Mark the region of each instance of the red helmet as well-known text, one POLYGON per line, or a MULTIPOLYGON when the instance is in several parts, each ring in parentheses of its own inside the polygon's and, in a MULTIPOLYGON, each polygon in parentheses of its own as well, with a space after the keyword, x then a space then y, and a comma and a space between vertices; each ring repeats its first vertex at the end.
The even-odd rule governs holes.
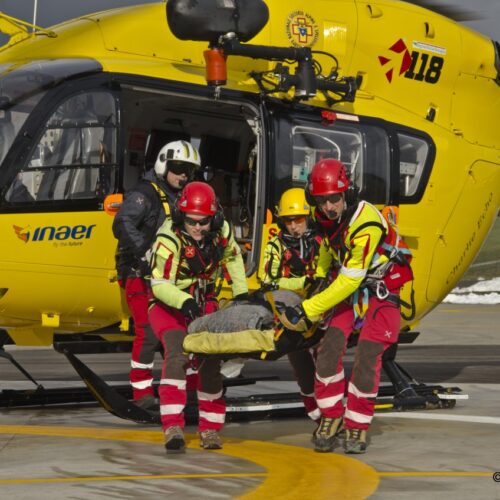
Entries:
POLYGON ((184 187, 177 201, 176 205, 178 210, 184 213, 190 213, 207 216, 214 216, 218 210, 217 201, 215 193, 211 186, 203 182, 194 181, 188 184, 184 187))
POLYGON ((314 165, 310 174, 308 187, 309 193, 313 196, 320 196, 345 192, 349 187, 350 183, 344 166, 342 162, 336 159, 330 158, 326 158, 319 161, 314 165))

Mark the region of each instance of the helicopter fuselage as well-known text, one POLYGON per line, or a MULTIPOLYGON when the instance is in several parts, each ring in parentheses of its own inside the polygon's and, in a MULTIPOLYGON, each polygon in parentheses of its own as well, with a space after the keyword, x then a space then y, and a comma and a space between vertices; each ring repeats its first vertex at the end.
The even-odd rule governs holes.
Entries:
MULTIPOLYGON (((179 40, 169 31, 162 3, 119 9, 83 17, 51 28, 55 36, 28 33, 0 48, 0 229, 4 237, 0 253, 0 324, 19 345, 50 344, 54 333, 87 332, 117 324, 126 332, 128 313, 113 263, 116 245, 111 229, 112 217, 103 209, 107 195, 129 190, 152 163, 160 147, 168 140, 188 139, 200 149, 205 179, 214 186, 243 251, 250 287, 257 289, 262 248, 276 229, 270 217, 283 190, 305 185, 310 168, 321 157, 332 156, 345 162, 363 197, 378 206, 399 205, 399 230, 413 253, 416 317, 410 326, 434 308, 456 284, 478 252, 500 207, 500 137, 496 129, 500 103, 500 59, 498 44, 439 15, 412 5, 387 1, 268 1, 269 21, 251 43, 276 47, 310 47, 324 76, 352 77, 357 83, 355 99, 343 100, 335 93, 319 91, 307 99, 296 99, 291 91, 270 91, 284 74, 275 61, 235 56, 227 57, 227 82, 222 86, 206 86, 204 53, 208 43, 179 40)), ((402 294, 407 301, 412 287, 407 285, 402 294)))

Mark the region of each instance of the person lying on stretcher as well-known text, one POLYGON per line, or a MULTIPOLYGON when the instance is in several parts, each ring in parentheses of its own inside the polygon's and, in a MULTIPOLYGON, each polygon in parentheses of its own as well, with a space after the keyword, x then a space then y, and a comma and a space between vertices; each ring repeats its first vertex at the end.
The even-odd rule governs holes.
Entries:
POLYGON ((304 298, 294 292, 285 290, 270 290, 262 289, 249 295, 248 300, 235 302, 209 315, 198 318, 190 324, 183 345, 185 351, 190 353, 210 355, 219 355, 226 360, 236 357, 246 357, 254 359, 275 360, 289 353, 314 346, 320 339, 323 334, 320 324, 311 324, 310 328, 303 332, 292 331, 284 328, 280 321, 279 317, 287 307, 293 307, 299 304, 304 298))

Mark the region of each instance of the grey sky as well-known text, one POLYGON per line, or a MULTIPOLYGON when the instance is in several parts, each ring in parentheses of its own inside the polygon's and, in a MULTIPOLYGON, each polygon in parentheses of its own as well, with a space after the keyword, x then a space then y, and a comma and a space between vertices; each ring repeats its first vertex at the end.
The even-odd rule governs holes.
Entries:
MULTIPOLYGON (((46 27, 56 24, 65 20, 85 14, 129 5, 149 3, 155 0, 51 0, 38 0, 37 5, 37 23, 39 26, 46 27)), ((29 22, 33 21, 34 0, 0 0, 0 11, 29 22)))
MULTIPOLYGON (((37 24, 43 27, 47 27, 65 20, 84 14, 122 6, 148 3, 153 0, 38 0, 37 24)), ((445 5, 459 6, 464 10, 477 14, 478 19, 463 23, 481 32, 494 39, 500 41, 500 0, 445 0, 427 0, 428 2, 445 5)), ((29 22, 33 21, 33 10, 34 0, 0 0, 0 11, 29 22)))

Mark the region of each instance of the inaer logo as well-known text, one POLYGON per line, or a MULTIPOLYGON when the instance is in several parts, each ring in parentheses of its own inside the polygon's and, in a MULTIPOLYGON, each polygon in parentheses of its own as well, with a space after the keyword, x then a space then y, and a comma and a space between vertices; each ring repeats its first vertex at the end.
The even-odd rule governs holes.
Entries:
POLYGON ((17 237, 26 243, 31 242, 36 242, 58 240, 56 241, 73 240, 78 240, 89 239, 92 234, 92 230, 97 226, 94 224, 87 226, 83 225, 67 226, 65 225, 57 227, 53 226, 47 226, 37 227, 31 231, 30 226, 23 228, 14 224, 13 226, 14 231, 17 237))
MULTIPOLYGON (((403 54, 400 66, 398 72, 398 76, 400 76, 406 72, 410 67, 412 63, 412 58, 408 49, 406 45, 402 39, 400 39, 388 49, 396 54, 403 54)), ((387 70, 385 74, 386 77, 390 84, 392 82, 393 74, 396 65, 393 63, 387 70)), ((384 56, 378 56, 379 61, 382 66, 385 66, 392 61, 392 59, 384 56)))
POLYGON ((28 228, 23 228, 19 226, 13 225, 14 230, 18 238, 27 243, 29 239, 29 233, 28 228))

